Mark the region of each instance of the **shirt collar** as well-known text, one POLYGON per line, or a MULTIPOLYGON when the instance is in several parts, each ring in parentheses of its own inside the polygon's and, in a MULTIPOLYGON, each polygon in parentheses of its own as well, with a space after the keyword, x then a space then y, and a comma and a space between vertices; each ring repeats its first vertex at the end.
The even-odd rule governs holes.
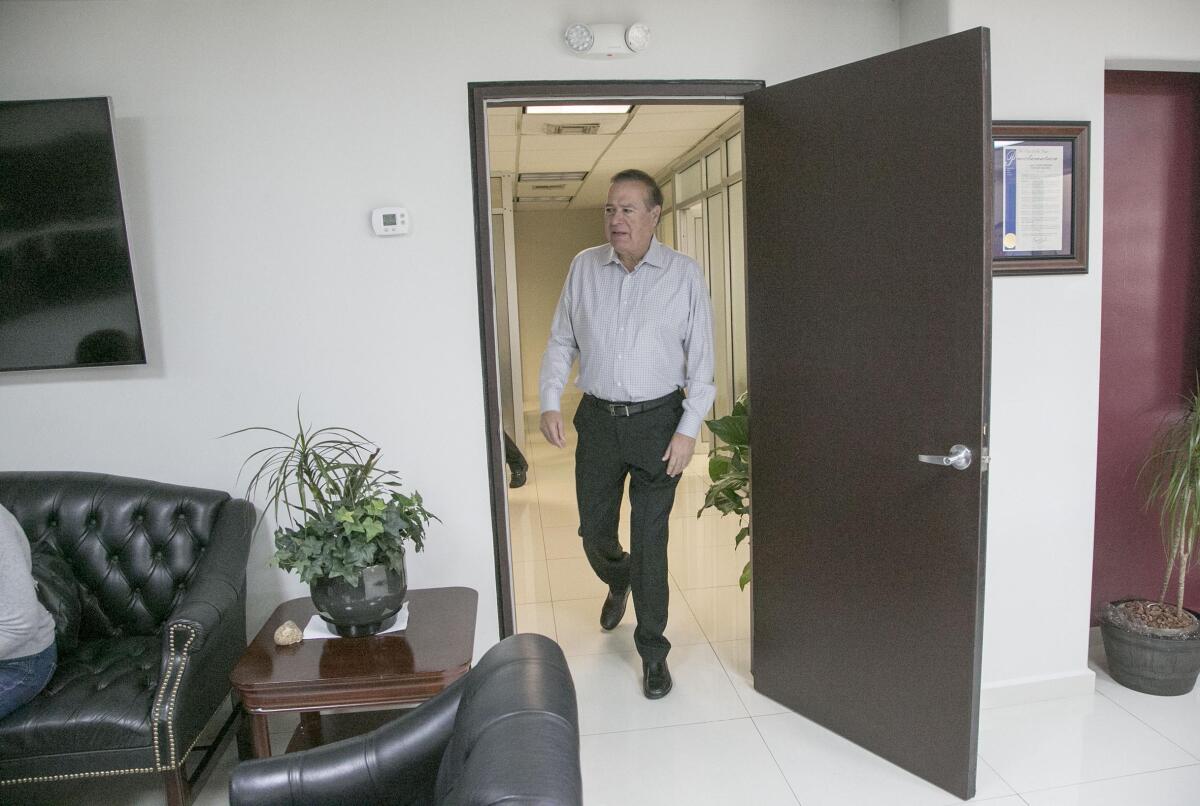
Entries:
MULTIPOLYGON (((666 266, 666 259, 665 248, 653 234, 650 246, 640 262, 634 267, 636 271, 644 264, 661 268, 666 266)), ((611 244, 608 248, 608 259, 605 265, 614 263, 624 270, 624 266, 611 244)))

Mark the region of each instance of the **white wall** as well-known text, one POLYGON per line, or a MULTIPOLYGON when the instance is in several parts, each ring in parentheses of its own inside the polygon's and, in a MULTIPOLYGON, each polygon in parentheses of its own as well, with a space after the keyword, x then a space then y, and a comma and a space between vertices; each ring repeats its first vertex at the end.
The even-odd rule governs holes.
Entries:
POLYGON ((900 30, 939 35, 927 27, 940 5, 949 5, 947 33, 987 25, 991 30, 993 119, 1091 120, 1090 271, 1084 276, 995 278, 993 303, 992 448, 983 670, 986 703, 1088 690, 1094 681, 1086 666, 1092 565, 1098 396, 1103 202, 1103 74, 1106 64, 1200 70, 1200 4, 1181 0, 1147 3, 1124 0, 1011 1, 1003 4, 974 0, 905 0, 900 30))
MULTIPOLYGON (((5 469, 87 469, 235 490, 239 463, 258 443, 251 438, 217 439, 220 434, 254 423, 287 427, 299 396, 312 423, 349 425, 369 435, 445 523, 433 527, 427 551, 410 559, 410 581, 416 586, 467 585, 480 591, 477 652, 497 639, 478 328, 467 95, 469 81, 688 77, 784 80, 895 48, 900 14, 890 0, 853 2, 750 0, 734 8, 724 1, 621 2, 599 10, 583 0, 421 3, 356 0, 159 0, 0 2, 0 98, 113 96, 118 156, 150 364, 144 367, 5 374, 0 379, 0 465, 5 469), (567 22, 645 21, 654 31, 651 48, 636 59, 605 63, 574 58, 559 43, 567 22), (414 222, 408 238, 374 238, 369 232, 368 211, 385 203, 406 205, 414 222)), ((250 566, 250 627, 255 630, 277 602, 306 592, 295 578, 268 567, 269 540, 258 536, 250 566)))

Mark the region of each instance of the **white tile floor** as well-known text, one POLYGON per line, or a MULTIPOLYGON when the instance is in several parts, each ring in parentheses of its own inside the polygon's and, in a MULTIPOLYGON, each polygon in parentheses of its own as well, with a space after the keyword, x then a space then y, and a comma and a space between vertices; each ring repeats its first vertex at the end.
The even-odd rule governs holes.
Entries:
MULTIPOLYGON (((579 697, 585 801, 590 806, 749 804, 757 806, 947 806, 961 801, 838 737, 754 691, 750 673, 750 599, 736 584, 748 551, 732 549, 736 522, 711 513, 695 518, 707 486, 705 457, 698 457, 684 475, 671 521, 670 566, 670 662, 676 688, 664 700, 648 701, 640 693, 640 663, 632 644, 633 607, 616 630, 605 634, 597 624, 605 590, 588 569, 577 532, 573 485, 573 432, 568 411, 568 448, 558 451, 541 439, 531 418, 526 456, 532 464, 527 486, 510 491, 514 565, 527 603, 518 606, 517 627, 555 637, 569 659, 579 697)), ((1200 691, 1179 698, 1158 698, 1129 691, 1110 681, 1098 643, 1091 660, 1099 681, 1092 696, 987 710, 982 713, 976 802, 1002 806, 1200 806, 1200 691)), ((623 512, 622 535, 627 540, 628 509, 623 512)))
MULTIPOLYGON (((640 663, 632 644, 633 607, 617 630, 604 634, 597 621, 605 589, 589 574, 576 533, 572 449, 554 450, 531 427, 529 484, 510 493, 518 629, 554 636, 568 657, 578 693, 585 802, 590 806, 747 804, 761 806, 950 806, 961 801, 861 749, 755 692, 749 672, 749 596, 736 587, 745 552, 731 549, 736 523, 710 515, 695 519, 705 484, 703 458, 688 469, 671 524, 670 661, 676 687, 664 700, 648 701, 640 693, 640 663)), ((1091 661, 1098 683, 1093 695, 986 710, 981 715, 977 795, 973 802, 1002 806, 1195 806, 1200 805, 1200 689, 1182 697, 1158 698, 1126 690, 1110 680, 1097 639, 1091 661)), ((0 789, 0 804, 161 804, 161 791, 152 777, 128 778, 17 790, 0 789)), ((197 799, 198 806, 226 806, 228 779, 237 757, 230 747, 197 799)), ((273 747, 283 747, 295 721, 284 717, 272 722, 273 747)))

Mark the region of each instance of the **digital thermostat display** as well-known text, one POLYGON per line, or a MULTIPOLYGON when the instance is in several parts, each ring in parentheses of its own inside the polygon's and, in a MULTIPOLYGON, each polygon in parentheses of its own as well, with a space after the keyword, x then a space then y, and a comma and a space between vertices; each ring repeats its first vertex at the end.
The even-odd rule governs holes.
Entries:
POLYGON ((408 211, 401 207, 384 207, 373 210, 371 215, 372 227, 375 234, 380 236, 405 235, 409 233, 409 220, 408 211))

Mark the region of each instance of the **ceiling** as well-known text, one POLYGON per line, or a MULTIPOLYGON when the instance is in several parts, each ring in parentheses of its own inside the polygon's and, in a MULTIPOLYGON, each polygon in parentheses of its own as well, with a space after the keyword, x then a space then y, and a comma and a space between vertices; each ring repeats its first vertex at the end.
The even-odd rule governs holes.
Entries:
POLYGON ((740 105, 635 105, 626 113, 576 114, 527 114, 522 107, 495 107, 488 110, 489 159, 491 172, 511 172, 519 177, 515 188, 516 210, 590 209, 604 206, 611 176, 622 169, 637 168, 655 176, 741 112, 740 105), (583 180, 564 178, 524 178, 520 176, 537 173, 585 173, 583 180))

